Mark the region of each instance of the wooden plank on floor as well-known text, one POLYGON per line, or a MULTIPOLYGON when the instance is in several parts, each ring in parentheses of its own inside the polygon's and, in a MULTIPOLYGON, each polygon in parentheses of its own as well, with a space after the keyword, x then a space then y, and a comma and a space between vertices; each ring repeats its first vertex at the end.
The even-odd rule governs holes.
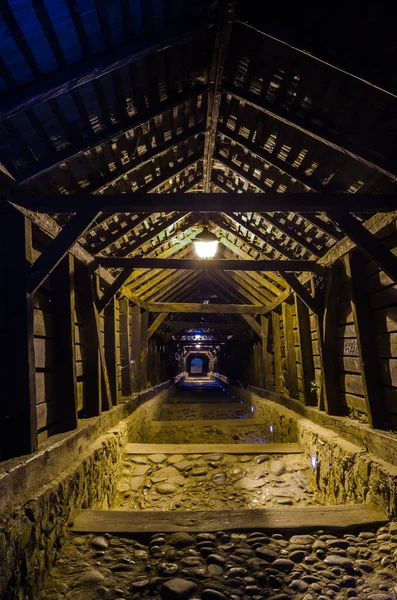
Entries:
MULTIPOLYGON (((194 425, 198 427, 212 426, 214 425, 227 427, 254 426, 268 426, 269 421, 265 419, 256 418, 240 419, 194 419, 194 425)), ((177 426, 183 427, 192 425, 192 420, 166 420, 162 421, 153 421, 150 423, 150 427, 156 429, 166 429, 177 426)))
POLYGON ((252 510, 177 511, 144 511, 140 512, 130 511, 111 511, 79 510, 74 513, 71 525, 71 531, 82 533, 101 533, 128 534, 183 531, 190 532, 204 532, 219 531, 220 526, 225 530, 303 531, 321 529, 335 529, 342 530, 359 527, 379 526, 385 524, 388 520, 386 515, 373 505, 367 504, 320 507, 309 506, 302 508, 284 508, 252 510))
POLYGON ((130 454, 208 454, 215 453, 238 454, 295 454, 302 453, 301 447, 296 443, 243 444, 173 444, 127 443, 124 447, 124 452, 130 454))

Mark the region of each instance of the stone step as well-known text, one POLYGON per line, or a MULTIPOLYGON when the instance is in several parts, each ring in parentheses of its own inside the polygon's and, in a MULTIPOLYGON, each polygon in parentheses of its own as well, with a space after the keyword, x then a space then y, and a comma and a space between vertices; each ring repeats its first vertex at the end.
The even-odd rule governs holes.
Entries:
POLYGON ((240 444, 165 444, 143 443, 127 443, 124 447, 124 452, 128 454, 188 454, 215 454, 219 453, 226 454, 301 454, 302 450, 298 443, 240 444))
MULTIPOLYGON (((260 418, 241 419, 238 418, 234 419, 194 419, 194 425, 196 428, 203 427, 211 427, 215 426, 228 428, 226 427, 265 427, 269 430, 268 420, 260 418)), ((192 423, 191 420, 167 420, 166 422, 162 421, 152 421, 150 424, 150 428, 154 430, 168 429, 170 427, 191 427, 192 423)))
POLYGON ((69 528, 74 532, 87 533, 138 534, 162 532, 207 532, 233 530, 264 530, 268 532, 288 531, 293 532, 313 531, 319 529, 343 530, 381 526, 388 521, 387 516, 375 506, 368 504, 323 507, 287 508, 248 510, 181 511, 167 511, 153 512, 83 510, 75 511, 69 528))

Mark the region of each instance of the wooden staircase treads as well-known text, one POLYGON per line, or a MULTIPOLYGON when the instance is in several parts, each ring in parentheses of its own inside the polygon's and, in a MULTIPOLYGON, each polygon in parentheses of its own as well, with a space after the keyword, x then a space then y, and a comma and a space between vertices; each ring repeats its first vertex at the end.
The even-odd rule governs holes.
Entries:
MULTIPOLYGON (((243 426, 247 427, 268 425, 268 420, 263 419, 248 418, 250 419, 208 419, 202 420, 198 419, 194 419, 194 423, 195 427, 213 426, 236 427, 243 426)), ((152 421, 149 428, 158 429, 173 427, 177 426, 182 427, 186 425, 190 427, 192 424, 192 420, 166 420, 162 421, 152 421)))
POLYGON ((190 532, 209 532, 223 530, 262 530, 278 532, 287 530, 292 531, 303 531, 321 529, 336 529, 341 530, 360 527, 380 526, 388 521, 386 515, 372 504, 349 505, 322 507, 286 508, 251 510, 178 511, 139 512, 125 511, 78 510, 74 513, 70 531, 82 533, 99 533, 132 534, 185 531, 190 532))
POLYGON ((211 444, 165 444, 143 443, 127 443, 124 447, 124 452, 130 454, 210 454, 214 453, 235 454, 295 454, 302 453, 302 450, 298 443, 250 444, 219 444, 215 443, 211 444))

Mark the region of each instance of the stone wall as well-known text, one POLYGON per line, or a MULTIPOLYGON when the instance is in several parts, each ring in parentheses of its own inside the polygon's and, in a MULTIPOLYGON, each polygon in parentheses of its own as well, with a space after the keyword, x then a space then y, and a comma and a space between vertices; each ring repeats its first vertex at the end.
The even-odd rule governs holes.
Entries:
POLYGON ((114 491, 123 445, 128 441, 142 441, 150 421, 158 417, 161 403, 174 393, 174 386, 169 382, 136 395, 127 402, 96 418, 89 420, 74 432, 57 436, 43 449, 31 456, 2 463, 0 474, 0 598, 6 600, 34 600, 64 540, 73 508, 107 508, 114 491))
POLYGON ((387 513, 390 518, 397 518, 397 467, 377 456, 361 444, 359 436, 357 444, 345 439, 335 432, 318 424, 296 412, 264 397, 268 393, 261 389, 261 396, 251 390, 238 387, 230 387, 234 395, 253 405, 256 418, 265 418, 274 426, 274 437, 271 441, 278 442, 297 441, 301 445, 309 463, 314 458, 316 462, 316 480, 319 500, 326 504, 336 504, 372 502, 387 513))

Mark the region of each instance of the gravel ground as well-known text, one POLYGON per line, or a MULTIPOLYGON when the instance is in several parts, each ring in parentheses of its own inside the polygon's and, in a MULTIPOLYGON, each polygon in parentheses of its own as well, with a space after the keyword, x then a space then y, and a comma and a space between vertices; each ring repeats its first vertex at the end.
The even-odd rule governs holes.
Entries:
POLYGON ((350 598, 370 600, 397 599, 397 522, 376 530, 332 535, 321 530, 311 535, 286 536, 280 533, 269 536, 263 532, 241 533, 224 532, 192 534, 184 533, 166 534, 158 533, 146 539, 132 539, 108 535, 100 536, 90 535, 70 537, 60 554, 40 600, 134 600, 142 598, 149 600, 342 600, 350 598))

